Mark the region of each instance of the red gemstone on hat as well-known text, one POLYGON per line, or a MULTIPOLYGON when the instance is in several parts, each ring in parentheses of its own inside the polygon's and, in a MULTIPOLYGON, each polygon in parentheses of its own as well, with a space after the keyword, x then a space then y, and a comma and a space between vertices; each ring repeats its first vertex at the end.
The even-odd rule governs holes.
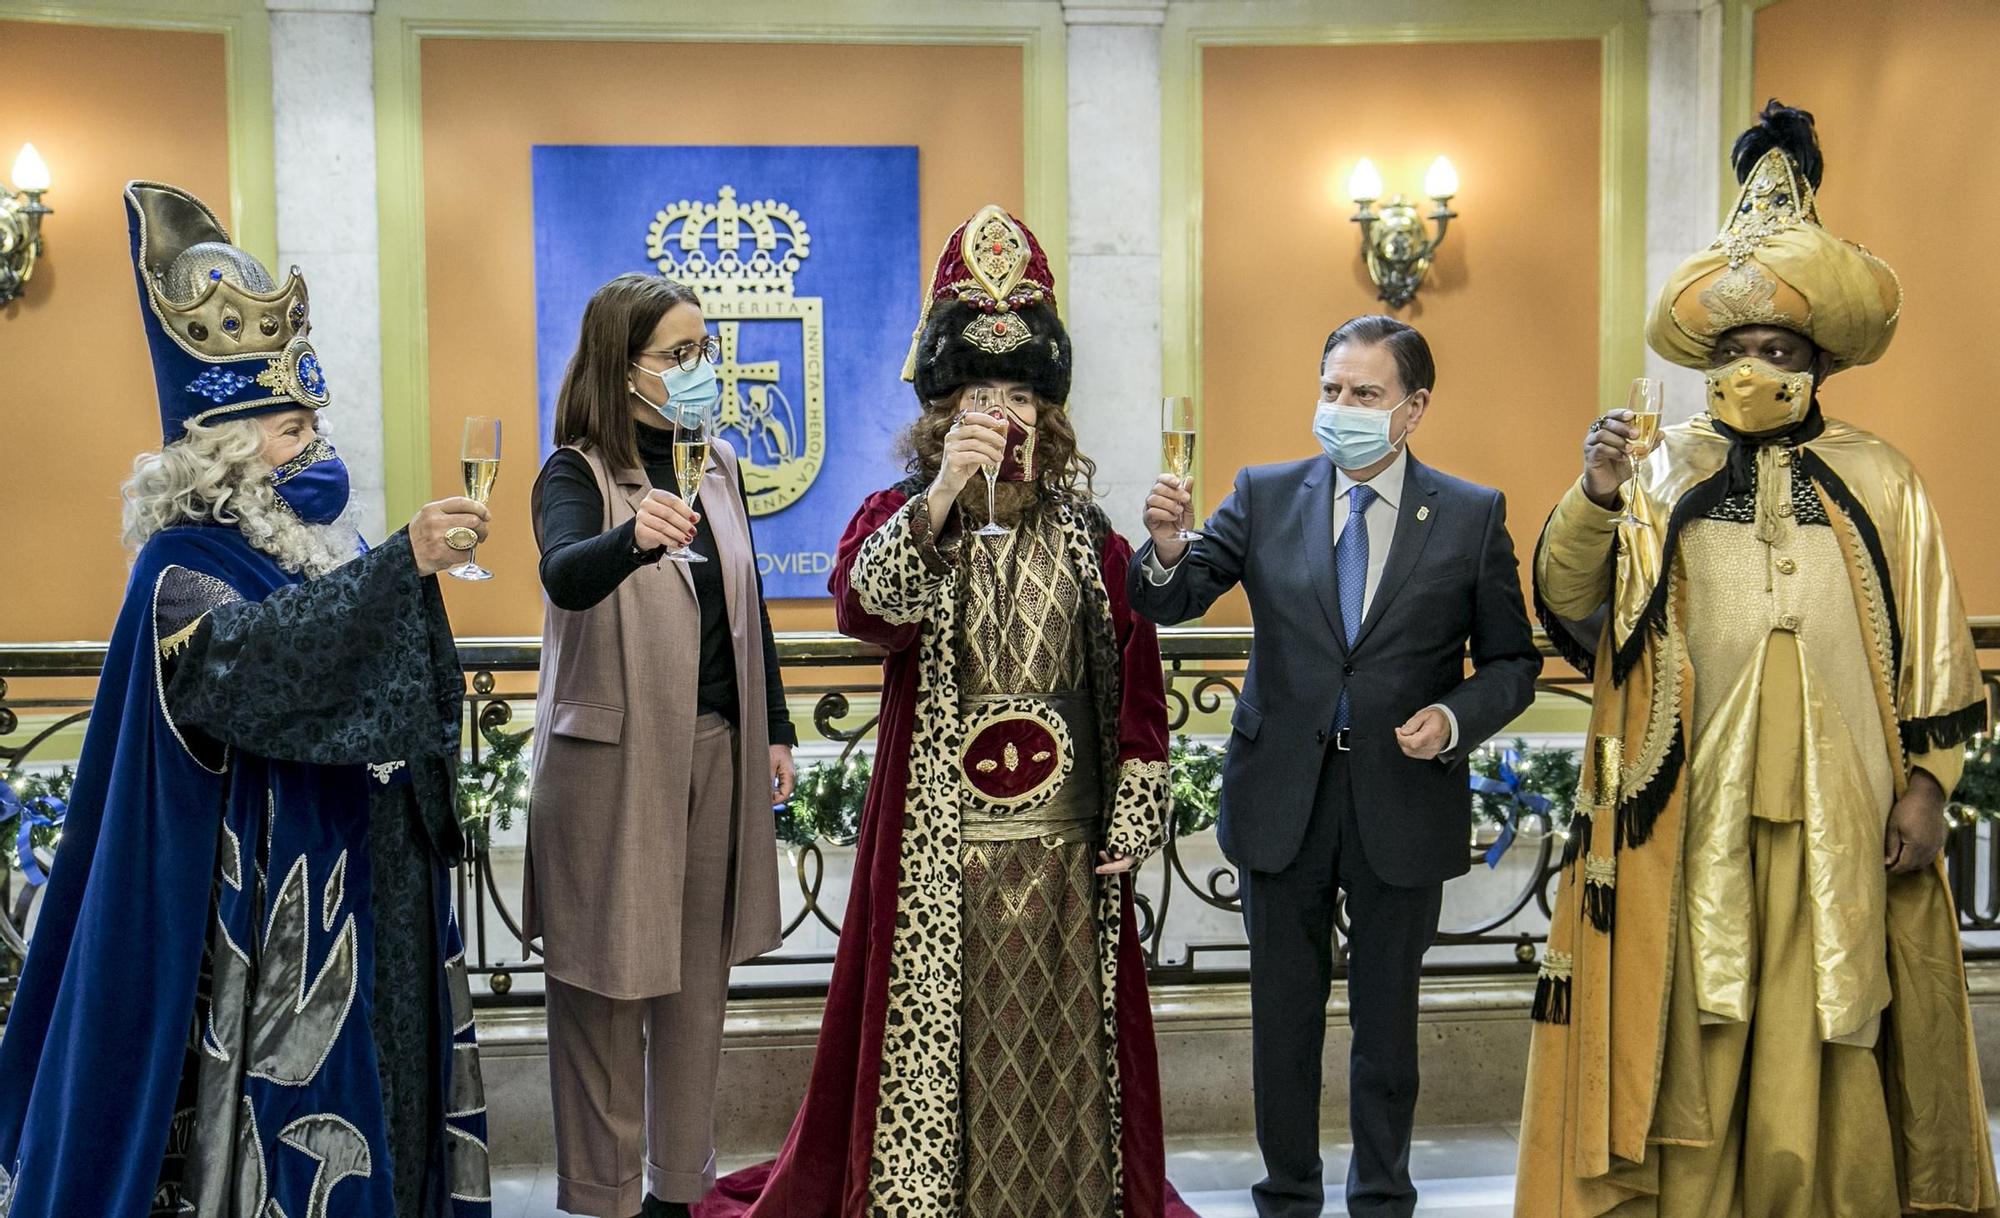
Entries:
POLYGON ((997 254, 1004 253, 1005 247, 1003 242, 996 241, 993 246, 993 252, 997 254))
POLYGON ((1006 333, 1007 327, 1005 321, 996 321, 993 326, 993 332, 997 335, 1006 333))

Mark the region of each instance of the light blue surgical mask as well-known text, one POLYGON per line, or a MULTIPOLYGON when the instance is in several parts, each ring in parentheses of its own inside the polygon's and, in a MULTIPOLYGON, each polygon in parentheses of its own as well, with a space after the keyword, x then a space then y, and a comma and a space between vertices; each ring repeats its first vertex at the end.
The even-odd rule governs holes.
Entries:
POLYGON ((705 359, 698 359, 691 370, 673 366, 661 373, 634 363, 631 367, 661 380, 666 396, 666 405, 654 407, 670 422, 677 422, 685 416, 692 422, 698 420, 719 401, 721 394, 720 382, 715 366, 705 359))
POLYGON ((1313 431, 1329 457, 1339 468, 1347 470, 1364 469, 1392 454, 1401 444, 1407 433, 1391 442, 1391 423, 1394 413, 1410 400, 1411 394, 1388 410, 1320 402, 1315 409, 1313 431))

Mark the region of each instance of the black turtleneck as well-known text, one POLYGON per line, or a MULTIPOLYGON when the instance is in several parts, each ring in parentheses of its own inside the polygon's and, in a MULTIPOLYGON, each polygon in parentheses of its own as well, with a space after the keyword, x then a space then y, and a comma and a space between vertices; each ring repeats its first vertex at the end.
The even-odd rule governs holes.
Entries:
MULTIPOLYGON (((605 507, 587 462, 575 451, 558 449, 542 471, 540 576, 550 601, 562 609, 582 612, 598 604, 635 570, 660 561, 665 550, 640 551, 635 547, 633 521, 600 533, 605 507)), ((738 722, 740 710, 723 578, 707 513, 702 513, 691 548, 711 561, 690 564, 700 615, 700 671, 697 708, 738 722)), ((787 710, 773 633, 763 599, 761 574, 756 585, 765 662, 770 741, 795 746, 798 737, 787 710)), ((654 487, 679 495, 672 457, 671 430, 634 423, 640 458, 654 487)))

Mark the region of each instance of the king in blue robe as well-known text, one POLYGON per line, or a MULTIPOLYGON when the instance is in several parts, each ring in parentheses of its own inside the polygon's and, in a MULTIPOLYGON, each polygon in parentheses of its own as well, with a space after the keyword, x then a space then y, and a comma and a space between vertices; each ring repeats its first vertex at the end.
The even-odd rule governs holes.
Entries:
MULTIPOLYGON (((461 672, 435 577, 423 575, 407 530, 368 552, 333 525, 347 499, 344 468, 324 440, 313 439, 295 459, 256 472, 189 520, 153 520, 136 558, 90 719, 62 839, 0 1050, 0 1218, 152 1215, 233 1218, 478 1218, 490 1211, 484 1107, 470 997, 447 881, 463 850, 452 791, 460 736, 461 672)), ((325 407, 326 382, 310 343, 306 288, 296 269, 280 287, 197 199, 172 187, 133 182, 126 191, 142 312, 153 357, 168 452, 233 420, 325 407)))

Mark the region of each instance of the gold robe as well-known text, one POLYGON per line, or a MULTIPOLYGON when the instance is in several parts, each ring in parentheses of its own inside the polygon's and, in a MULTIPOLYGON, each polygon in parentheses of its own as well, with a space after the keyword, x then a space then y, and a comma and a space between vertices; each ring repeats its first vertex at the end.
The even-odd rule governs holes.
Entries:
POLYGON ((1888 444, 1835 421, 1803 446, 1758 449, 1755 496, 1721 503, 1711 483, 1728 458, 1729 444, 1702 420, 1669 430, 1636 481, 1638 527, 1618 525, 1574 488, 1552 516, 1536 558, 1537 603, 1553 636, 1609 605, 1594 655, 1573 656, 1597 683, 1574 866, 1564 875, 1538 997, 1516 1212, 1537 1215, 1820 1215, 1992 1209, 1996 1191, 1952 904, 1939 867, 1915 876, 1887 876, 1879 854, 1888 810, 1918 766, 1950 790, 1962 769, 1962 740, 1984 724, 1984 699, 1972 645, 1933 513, 1913 469, 1888 444))

